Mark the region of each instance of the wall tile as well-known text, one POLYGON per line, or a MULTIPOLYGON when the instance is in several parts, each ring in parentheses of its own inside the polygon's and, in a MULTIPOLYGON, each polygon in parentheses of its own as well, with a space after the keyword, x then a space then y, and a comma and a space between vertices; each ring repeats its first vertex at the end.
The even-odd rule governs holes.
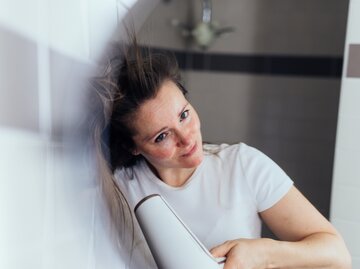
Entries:
MULTIPOLYGON (((105 47, 107 43, 111 40, 113 35, 115 35, 116 28, 119 23, 117 20, 123 18, 128 10, 124 5, 120 4, 121 1, 109 0, 93 0, 84 2, 87 3, 87 11, 88 33, 89 51, 91 60, 97 60, 101 57, 105 47)), ((134 3, 129 3, 130 6, 134 3)))
POLYGON ((339 113, 337 132, 335 162, 334 169, 332 195, 331 206, 331 219, 341 232, 343 234, 353 258, 353 268, 360 268, 360 201, 360 182, 359 166, 360 146, 359 140, 360 134, 360 112, 359 105, 360 95, 359 91, 360 87, 359 80, 345 77, 347 71, 349 47, 349 43, 360 43, 360 31, 358 26, 360 22, 358 14, 360 10, 360 0, 351 0, 350 2, 347 29, 344 66, 344 71, 341 90, 339 113))
POLYGON ((340 182, 336 182, 333 185, 332 199, 331 204, 331 219, 339 219, 356 222, 360 223, 360 198, 359 194, 360 192, 360 188, 345 185, 340 182))
POLYGON ((49 70, 51 93, 51 116, 52 128, 51 132, 54 138, 58 138, 65 134, 63 132, 76 132, 81 126, 83 119, 88 116, 89 111, 85 110, 89 96, 86 95, 89 85, 88 80, 91 74, 91 65, 55 51, 51 49, 49 57, 49 70))
POLYGON ((346 68, 346 77, 359 78, 360 78, 360 73, 359 69, 360 63, 360 44, 349 44, 348 55, 348 62, 346 68))
MULTIPOLYGON (((343 220, 340 218, 333 218, 331 222, 332 222, 335 227, 343 237, 351 255, 354 256, 360 257, 360 224, 359 222, 355 222, 343 220)), ((360 268, 354 265, 356 264, 353 264, 353 268, 360 268)), ((356 261, 360 263, 360 260, 356 261)))
MULTIPOLYGON (((240 87, 249 87, 249 93, 251 97, 251 114, 257 114, 260 116, 288 119, 301 119, 314 120, 333 119, 337 118, 337 110, 339 99, 339 95, 340 81, 331 79, 315 79, 292 77, 262 76, 254 76, 248 75, 249 79, 247 84, 237 86, 240 87)), ((234 73, 234 76, 239 75, 234 73)))
MULTIPOLYGON (((216 51, 236 53, 284 54, 321 55, 342 55, 344 46, 348 1, 328 1, 324 0, 318 1, 305 0, 300 2, 279 0, 272 1, 248 0, 239 1, 233 0, 225 0, 221 1, 213 1, 213 20, 218 21, 221 26, 231 26, 235 27, 235 32, 225 34, 216 40, 209 51, 216 51)), ((151 44, 158 43, 161 47, 182 48, 189 45, 181 35, 179 31, 170 26, 170 21, 175 18, 189 26, 193 26, 201 21, 201 1, 171 1, 166 4, 159 4, 144 27, 143 34, 150 30, 155 33, 152 38, 148 35, 151 44)))
POLYGON ((359 167, 360 161, 360 151, 348 149, 345 149, 338 147, 335 153, 335 158, 334 173, 333 178, 334 184, 341 184, 355 187, 360 188, 360 171, 359 167))
POLYGON ((339 148, 351 150, 360 151, 360 145, 359 141, 360 133, 360 117, 344 116, 340 114, 339 117, 338 121, 337 134, 337 147, 339 148))
MULTIPOLYGON (((33 2, 31 1, 16 0, 12 1, 1 1, 0 18, 1 26, 10 29, 15 32, 15 33, 33 41, 37 39, 38 35, 38 23, 37 16, 40 1, 33 2)), ((1 39, 2 41, 5 39, 1 39)))
POLYGON ((243 141, 261 150, 273 159, 292 177, 299 188, 318 209, 327 217, 329 216, 332 170, 335 142, 337 107, 339 95, 339 82, 334 80, 274 77, 268 76, 256 76, 246 75, 187 71, 185 77, 186 84, 190 93, 190 99, 200 115, 204 139, 213 142, 226 142, 231 143, 243 141))
POLYGON ((319 164, 326 163, 333 158, 334 150, 334 141, 324 141, 313 139, 315 140, 305 139, 282 139, 282 145, 283 147, 281 153, 283 158, 288 160, 300 162, 306 162, 311 161, 319 164))
POLYGON ((252 51, 290 53, 296 51, 311 54, 316 52, 320 54, 325 53, 325 49, 321 51, 320 47, 325 48, 327 52, 335 53, 336 49, 340 54, 344 44, 334 40, 334 35, 332 30, 339 35, 340 40, 344 39, 347 6, 347 2, 331 2, 333 3, 319 1, 315 2, 311 1, 303 1, 299 2, 278 0, 271 2, 248 1, 241 1, 236 4, 237 8, 233 7, 233 1, 214 3, 214 8, 216 12, 214 17, 228 25, 235 21, 236 32, 218 40, 215 44, 212 50, 236 50, 238 47, 252 51), (247 28, 242 26, 247 24, 247 28), (309 38, 302 38, 305 36, 309 38))
POLYGON ((46 169, 47 165, 46 144, 37 133, 22 131, 6 128, 0 126, 0 186, 0 208, 3 215, 1 223, 1 233, 5 233, 5 241, 0 242, 0 249, 6 249, 9 255, 5 257, 5 261, 8 261, 8 266, 4 268, 20 268, 25 264, 30 268, 41 268, 41 254, 43 250, 42 242, 44 230, 43 231, 44 211, 46 203, 46 169))
POLYGON ((189 89, 190 99, 195 108, 197 109, 202 121, 202 127, 204 139, 213 142, 239 142, 242 138, 246 136, 246 129, 242 126, 247 126, 249 118, 249 102, 248 98, 249 94, 249 87, 242 87, 239 89, 238 85, 247 85, 252 80, 245 76, 236 76, 224 74, 213 74, 197 72, 186 72, 186 87, 189 89), (226 81, 226 87, 224 87, 224 78, 226 81))
POLYGON ((141 29, 139 33, 142 38, 141 39, 144 43, 164 48, 183 49, 186 47, 186 41, 182 34, 182 30, 172 26, 172 21, 176 20, 186 26, 190 26, 188 18, 192 18, 191 17, 194 11, 186 6, 191 1, 171 1, 166 4, 162 1, 154 10, 151 14, 146 22, 141 29))
POLYGON ((354 43, 360 43, 360 30, 358 26, 360 23, 360 17, 359 19, 358 13, 360 9, 360 1, 356 0, 351 0, 350 2, 348 20, 346 37, 347 41, 346 40, 347 44, 354 43))
POLYGON ((342 80, 342 86, 340 102, 339 109, 339 115, 347 117, 360 118, 360 108, 359 104, 360 96, 360 79, 355 79, 347 78, 342 80))
POLYGON ((336 128, 337 124, 335 119, 326 119, 322 120, 316 119, 288 119, 283 121, 281 133, 281 136, 288 139, 307 140, 311 140, 314 144, 315 140, 321 140, 321 143, 325 142, 325 141, 334 143, 335 139, 336 132, 336 128))
POLYGON ((360 268, 360 257, 353 257, 352 262, 352 268, 356 269, 354 268, 360 268))
POLYGON ((37 46, 32 40, 28 39, 9 29, 4 28, 0 25, 0 84, 0 125, 10 126, 34 131, 38 131, 39 127, 39 108, 38 83, 37 60, 37 46))
POLYGON ((40 18, 41 25, 45 24, 43 31, 45 31, 45 38, 48 38, 49 42, 51 48, 57 50, 62 53, 78 59, 88 60, 90 52, 89 47, 89 14, 87 14, 87 8, 86 1, 79 1, 66 0, 62 1, 49 1, 47 4, 42 4, 43 7, 41 11, 40 18))

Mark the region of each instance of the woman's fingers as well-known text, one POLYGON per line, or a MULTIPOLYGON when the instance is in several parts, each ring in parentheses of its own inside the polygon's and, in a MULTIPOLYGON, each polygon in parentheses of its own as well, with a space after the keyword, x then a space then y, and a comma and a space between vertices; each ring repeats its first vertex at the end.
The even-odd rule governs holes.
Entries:
POLYGON ((267 239, 239 239, 235 240, 227 241, 220 245, 213 248, 210 252, 216 257, 226 257, 226 261, 223 269, 255 269, 266 268, 267 260, 267 255, 269 252, 269 248, 270 246, 267 239))
POLYGON ((215 257, 225 257, 231 249, 236 244, 235 240, 230 240, 232 241, 227 241, 222 244, 215 247, 210 250, 211 254, 215 257))

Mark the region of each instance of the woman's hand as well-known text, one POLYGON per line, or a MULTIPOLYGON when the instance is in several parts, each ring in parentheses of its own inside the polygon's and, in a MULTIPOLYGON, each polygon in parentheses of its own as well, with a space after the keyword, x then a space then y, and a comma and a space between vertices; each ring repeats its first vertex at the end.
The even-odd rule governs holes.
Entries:
POLYGON ((212 249, 211 252, 215 257, 227 257, 224 269, 248 269, 281 268, 315 268, 348 269, 352 268, 351 263, 351 257, 346 247, 342 238, 328 220, 322 216, 300 192, 293 186, 290 191, 279 201, 274 206, 259 213, 262 219, 270 229, 281 241, 270 239, 240 239, 228 241, 212 249))
POLYGON ((210 251, 214 257, 226 257, 226 261, 223 269, 261 269, 268 268, 268 262, 267 257, 270 250, 271 241, 273 241, 272 239, 240 239, 227 241, 220 245, 214 248, 210 251))

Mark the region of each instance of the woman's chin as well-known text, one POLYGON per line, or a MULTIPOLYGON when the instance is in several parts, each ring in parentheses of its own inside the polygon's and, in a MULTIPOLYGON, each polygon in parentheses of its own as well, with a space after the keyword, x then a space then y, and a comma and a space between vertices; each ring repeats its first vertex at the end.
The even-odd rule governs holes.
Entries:
POLYGON ((186 161, 184 164, 184 168, 195 168, 200 165, 203 160, 204 157, 202 152, 200 152, 198 153, 187 160, 186 161))

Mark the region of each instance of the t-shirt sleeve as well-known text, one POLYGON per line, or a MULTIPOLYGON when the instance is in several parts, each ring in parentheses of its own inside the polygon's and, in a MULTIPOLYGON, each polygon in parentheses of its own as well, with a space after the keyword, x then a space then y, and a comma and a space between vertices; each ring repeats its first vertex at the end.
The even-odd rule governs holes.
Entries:
POLYGON ((239 155, 243 170, 250 189, 253 193, 258 212, 261 212, 273 206, 283 197, 284 197, 293 185, 293 181, 289 177, 277 164, 264 154, 258 150, 244 144, 240 144, 239 155))

